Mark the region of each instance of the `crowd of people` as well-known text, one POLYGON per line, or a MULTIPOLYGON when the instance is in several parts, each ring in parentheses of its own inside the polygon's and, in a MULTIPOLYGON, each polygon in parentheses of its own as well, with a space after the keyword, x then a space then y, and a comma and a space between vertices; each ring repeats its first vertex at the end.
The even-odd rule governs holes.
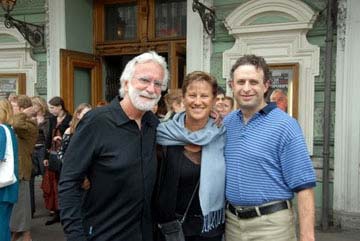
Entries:
POLYGON ((80 104, 72 115, 67 111, 62 97, 53 97, 47 102, 39 96, 12 95, 0 101, 0 166, 8 160, 5 154, 12 156, 12 183, 0 184, 0 233, 5 234, 3 241, 16 240, 21 236, 24 241, 31 241, 30 225, 32 216, 36 210, 34 199, 34 177, 41 175, 46 209, 52 215, 45 225, 61 222, 67 241, 103 240, 108 241, 120 240, 129 241, 220 241, 251 240, 258 241, 275 240, 282 241, 297 240, 293 205, 292 200, 296 193, 300 241, 314 241, 314 187, 317 181, 299 123, 272 102, 266 102, 265 97, 270 85, 268 66, 262 56, 246 55, 238 59, 231 69, 229 82, 234 98, 226 95, 213 76, 203 71, 195 71, 185 75, 182 88, 166 90, 169 76, 166 60, 155 52, 151 51, 136 56, 127 63, 120 78, 119 95, 110 102, 96 108, 86 103, 80 104), (164 103, 167 112, 158 107, 158 103, 164 103))

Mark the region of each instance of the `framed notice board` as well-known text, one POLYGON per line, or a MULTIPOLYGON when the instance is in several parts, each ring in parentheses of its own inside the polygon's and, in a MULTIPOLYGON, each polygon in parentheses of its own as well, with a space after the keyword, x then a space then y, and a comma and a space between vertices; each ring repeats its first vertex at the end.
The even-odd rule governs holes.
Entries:
POLYGON ((0 74, 0 98, 8 98, 8 97, 11 93, 20 94, 26 94, 26 75, 23 73, 18 73, 14 74, 0 74))
POLYGON ((267 101, 276 102, 278 107, 296 119, 298 116, 298 83, 299 79, 298 72, 299 65, 296 63, 292 64, 269 64, 270 72, 271 86, 268 92, 267 97, 267 101))

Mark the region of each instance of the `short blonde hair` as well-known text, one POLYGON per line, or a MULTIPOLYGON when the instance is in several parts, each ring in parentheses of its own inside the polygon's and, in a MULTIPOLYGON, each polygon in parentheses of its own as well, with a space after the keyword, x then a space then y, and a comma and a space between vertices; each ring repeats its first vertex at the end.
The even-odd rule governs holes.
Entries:
POLYGON ((11 125, 13 124, 13 112, 11 103, 6 99, 0 99, 0 123, 3 123, 11 125))

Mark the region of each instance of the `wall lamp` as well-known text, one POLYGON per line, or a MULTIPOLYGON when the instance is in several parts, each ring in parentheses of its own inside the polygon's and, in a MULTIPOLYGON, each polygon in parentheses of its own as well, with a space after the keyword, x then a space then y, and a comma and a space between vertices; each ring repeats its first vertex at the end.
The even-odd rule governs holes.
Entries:
POLYGON ((6 28, 11 28, 15 27, 23 36, 30 44, 31 46, 36 47, 43 47, 44 45, 44 26, 37 25, 23 21, 18 20, 13 18, 10 14, 16 4, 16 0, 0 0, 1 5, 5 13, 4 18, 5 16, 5 20, 4 24, 6 28))
POLYGON ((198 12, 200 17, 203 24, 203 26, 208 35, 212 37, 210 38, 214 38, 215 36, 215 18, 216 20, 215 10, 208 7, 202 3, 197 0, 193 0, 193 2, 192 6, 193 12, 198 12))

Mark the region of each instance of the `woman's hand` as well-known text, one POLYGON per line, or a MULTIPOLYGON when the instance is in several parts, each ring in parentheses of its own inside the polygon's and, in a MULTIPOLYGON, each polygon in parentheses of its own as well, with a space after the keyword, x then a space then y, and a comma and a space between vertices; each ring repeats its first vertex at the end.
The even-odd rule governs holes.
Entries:
POLYGON ((54 142, 59 141, 63 140, 62 139, 62 137, 60 136, 55 136, 53 139, 54 142))
POLYGON ((46 160, 43 160, 43 163, 45 167, 49 166, 49 162, 48 159, 44 159, 46 160))

